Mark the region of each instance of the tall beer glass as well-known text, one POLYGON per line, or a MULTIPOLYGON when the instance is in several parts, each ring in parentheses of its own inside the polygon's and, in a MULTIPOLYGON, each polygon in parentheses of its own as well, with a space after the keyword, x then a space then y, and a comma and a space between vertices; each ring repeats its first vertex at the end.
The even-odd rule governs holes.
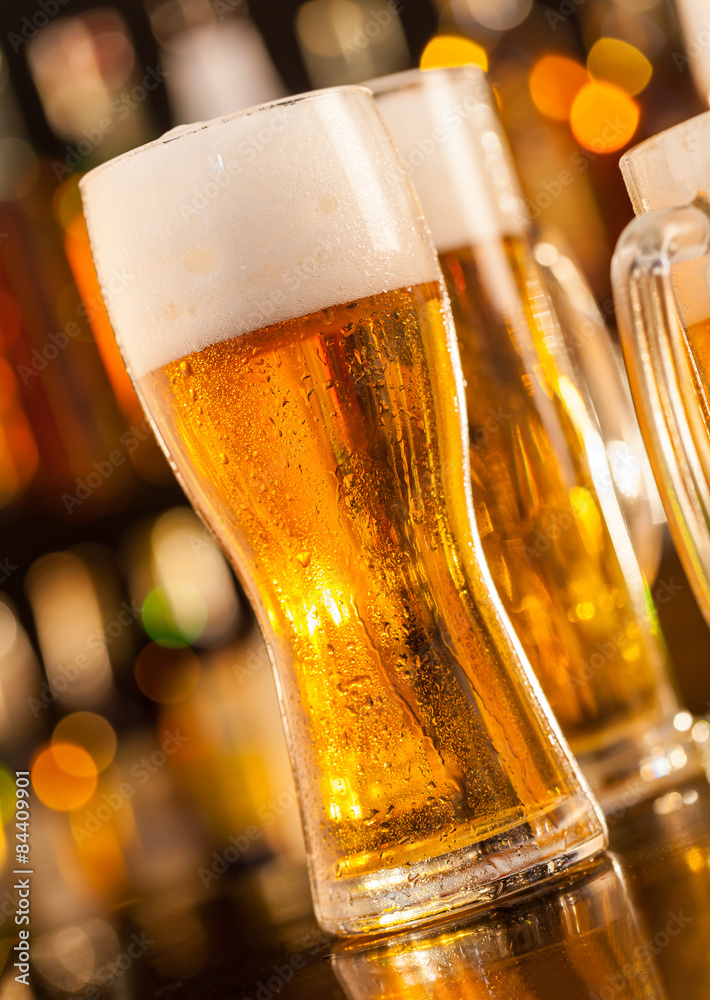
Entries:
POLYGON ((501 598, 557 718, 602 804, 627 793, 631 782, 642 796, 646 778, 664 775, 689 759, 672 724, 679 705, 668 677, 666 653, 646 582, 639 568, 618 503, 599 428, 582 379, 578 378, 529 246, 529 225, 506 143, 483 71, 470 68, 400 74, 371 83, 380 111, 404 157, 431 229, 449 292, 466 384, 473 497, 484 553, 501 598))
POLYGON ((436 260, 418 206, 369 93, 360 87, 305 96, 174 132, 94 171, 81 184, 99 280, 127 271, 131 279, 110 304, 112 323, 147 410, 189 498, 224 545, 249 595, 274 661, 306 838, 316 913, 323 928, 336 933, 365 932, 418 920, 540 879, 603 846, 604 826, 529 674, 494 592, 470 526, 470 487, 464 459, 465 411, 455 339, 436 260))
POLYGON ((627 226, 618 243, 611 268, 621 340, 635 404, 677 550, 701 610, 710 625, 710 293, 707 286, 710 273, 710 224, 708 194, 710 187, 710 113, 705 113, 670 129, 633 148, 622 157, 620 165, 637 218, 627 226))

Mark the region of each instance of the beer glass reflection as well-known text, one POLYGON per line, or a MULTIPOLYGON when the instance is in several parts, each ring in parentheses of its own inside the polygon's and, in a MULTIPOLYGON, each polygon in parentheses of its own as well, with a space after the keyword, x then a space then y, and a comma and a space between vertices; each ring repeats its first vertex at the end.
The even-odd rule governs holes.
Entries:
POLYGON ((366 951, 341 948, 332 955, 334 970, 350 1000, 450 1000, 478 1000, 482 998, 526 1000, 583 1000, 618 997, 627 1000, 666 1000, 655 966, 653 951, 643 937, 620 870, 612 860, 605 858, 595 862, 590 872, 547 892, 522 897, 457 927, 449 927, 406 936, 366 951))
POLYGON ((322 926, 336 933, 364 932, 417 920, 540 879, 603 847, 602 823, 518 652, 471 532, 459 360, 436 259, 410 188, 367 90, 348 87, 295 99, 202 125, 183 128, 94 172, 81 184, 93 252, 102 283, 118 268, 130 269, 133 280, 109 304, 112 323, 147 410, 190 500, 220 539, 240 575, 273 655, 306 839, 316 913, 322 926))
POLYGON ((406 73, 371 82, 378 106, 402 153, 430 226, 451 300, 466 385, 473 498, 485 555, 504 605, 563 730, 602 803, 612 801, 628 786, 685 766, 691 754, 672 725, 679 706, 668 676, 667 656, 648 588, 630 543, 594 412, 574 366, 530 248, 528 219, 485 75, 474 66, 461 69, 406 73))

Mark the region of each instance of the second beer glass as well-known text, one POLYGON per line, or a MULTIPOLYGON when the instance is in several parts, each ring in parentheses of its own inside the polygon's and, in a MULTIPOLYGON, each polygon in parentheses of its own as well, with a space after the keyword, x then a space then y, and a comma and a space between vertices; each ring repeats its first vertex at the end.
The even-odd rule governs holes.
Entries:
POLYGON ((505 607, 564 732, 602 803, 644 794, 645 781, 684 767, 692 753, 672 724, 679 705, 668 675, 665 649, 646 582, 635 557, 615 492, 597 422, 577 377, 530 248, 529 222, 485 75, 474 66, 459 69, 404 73, 371 82, 381 114, 398 144, 432 230, 451 301, 466 385, 473 498, 485 556, 505 607))
POLYGON ((365 932, 417 921, 540 879, 604 847, 605 828, 525 663, 493 589, 473 534, 460 363, 438 265, 409 183, 367 90, 348 87, 300 98, 173 132, 94 171, 81 183, 93 253, 101 282, 125 270, 132 278, 110 304, 111 320, 144 405, 191 501, 220 539, 245 587, 273 656, 304 826, 316 912, 322 927, 337 933, 365 932))

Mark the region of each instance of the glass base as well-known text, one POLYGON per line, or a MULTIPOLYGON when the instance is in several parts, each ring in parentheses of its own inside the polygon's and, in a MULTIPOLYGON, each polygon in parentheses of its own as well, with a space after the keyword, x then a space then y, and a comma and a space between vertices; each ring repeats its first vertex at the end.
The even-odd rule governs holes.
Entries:
POLYGON ((701 773, 707 769, 710 743, 706 743, 710 730, 704 720, 695 719, 686 711, 676 714, 675 719, 640 734, 621 739, 596 752, 578 753, 577 760, 606 816, 618 815, 623 810, 663 791, 671 786, 701 773), (702 744, 695 736, 702 737, 702 744))
POLYGON ((322 929, 339 936, 377 933, 425 923, 464 907, 487 903, 541 882, 603 850, 607 842, 606 829, 585 794, 581 792, 573 797, 568 797, 513 828, 450 853, 406 866, 381 870, 349 879, 320 880, 313 886, 316 917, 322 929))

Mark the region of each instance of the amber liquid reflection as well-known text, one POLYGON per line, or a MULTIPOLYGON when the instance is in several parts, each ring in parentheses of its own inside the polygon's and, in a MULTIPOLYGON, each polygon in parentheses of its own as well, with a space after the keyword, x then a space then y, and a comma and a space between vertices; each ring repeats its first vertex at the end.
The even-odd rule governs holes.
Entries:
POLYGON ((690 325, 686 332, 686 345, 692 382, 698 406, 707 432, 710 438, 710 319, 705 319, 690 325))
POLYGON ((616 865, 604 858, 585 876, 577 877, 556 890, 525 898, 475 918, 468 926, 408 936, 368 951, 336 952, 333 957, 334 970, 350 1000, 480 1000, 599 1000, 613 997, 625 1000, 665 1000, 652 955, 648 952, 623 880, 616 865))
MULTIPOLYGON (((527 247, 511 238, 440 255, 450 295, 464 371, 471 443, 470 458, 476 516, 486 558, 508 614, 565 733, 577 753, 596 749, 619 737, 637 734, 672 716, 675 701, 665 674, 665 651, 647 590, 632 593, 605 520, 585 448, 573 416, 574 389, 561 373, 546 340, 547 303, 527 247)), ((637 564, 630 569, 639 577, 637 564)))

